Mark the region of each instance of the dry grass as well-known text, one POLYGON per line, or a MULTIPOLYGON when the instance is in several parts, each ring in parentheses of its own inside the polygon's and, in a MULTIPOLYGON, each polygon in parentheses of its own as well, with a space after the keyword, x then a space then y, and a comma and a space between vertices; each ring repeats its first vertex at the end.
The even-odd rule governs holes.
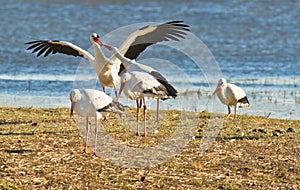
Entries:
MULTIPOLYGON (((194 134, 196 138, 190 141, 181 153, 169 160, 156 166, 147 168, 127 168, 114 165, 100 157, 95 158, 90 154, 83 154, 83 140, 75 123, 69 119, 69 109, 63 109, 4 108, 0 108, 0 189, 281 189, 300 189, 300 121, 281 120, 258 117, 238 116, 237 120, 225 120, 224 126, 216 140, 205 152, 200 153, 199 148, 202 137, 205 133, 210 113, 204 112, 193 116, 197 124, 194 134)), ((156 133, 150 131, 148 138, 136 137, 133 131, 128 130, 125 124, 117 124, 118 119, 111 117, 109 121, 102 125, 116 140, 130 146, 150 147, 162 143, 176 128, 180 119, 178 112, 170 110, 165 116, 162 126, 156 133)))

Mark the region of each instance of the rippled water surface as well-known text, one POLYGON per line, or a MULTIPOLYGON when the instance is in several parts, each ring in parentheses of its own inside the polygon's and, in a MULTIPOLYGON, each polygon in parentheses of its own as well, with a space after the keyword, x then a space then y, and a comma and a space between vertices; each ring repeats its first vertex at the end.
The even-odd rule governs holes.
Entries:
MULTIPOLYGON (((45 58, 36 56, 27 51, 24 42, 40 39, 56 39, 69 41, 85 49, 90 49, 89 35, 94 31, 103 35, 126 25, 144 22, 163 22, 173 20, 183 20, 190 25, 192 33, 204 42, 212 53, 225 78, 243 88, 249 97, 251 108, 238 110, 240 114, 268 116, 289 119, 300 119, 300 42, 299 1, 187 1, 141 1, 122 1, 122 3, 114 1, 74 1, 70 4, 66 1, 2 1, 0 9, 1 24, 0 41, 0 65, 1 69, 0 78, 0 105, 6 106, 63 107, 69 106, 68 94, 73 87, 76 79, 76 85, 90 82, 95 85, 96 76, 87 63, 78 58, 64 55, 52 55, 45 58), (78 74, 77 70, 84 71, 78 74)), ((212 90, 207 83, 205 76, 199 68, 194 65, 192 61, 182 54, 178 54, 171 49, 155 46, 142 53, 137 60, 142 61, 150 58, 167 59, 178 67, 171 68, 162 64, 149 63, 163 73, 180 91, 182 96, 175 100, 167 101, 163 103, 166 109, 170 107, 189 110, 212 110, 211 106, 218 107, 220 112, 226 113, 227 108, 217 100, 207 98, 212 90), (188 106, 192 99, 196 103, 188 106), (179 71, 184 75, 178 76, 179 71)), ((101 89, 97 82, 97 88, 101 89)))

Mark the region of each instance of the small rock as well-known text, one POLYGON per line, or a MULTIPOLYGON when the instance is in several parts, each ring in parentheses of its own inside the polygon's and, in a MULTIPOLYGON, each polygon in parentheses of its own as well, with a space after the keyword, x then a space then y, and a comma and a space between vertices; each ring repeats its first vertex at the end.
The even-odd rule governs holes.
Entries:
POLYGON ((281 130, 277 129, 273 131, 280 134, 284 134, 285 132, 281 130))
POLYGON ((261 133, 268 133, 263 129, 258 129, 257 131, 261 133))
POLYGON ((280 135, 275 131, 273 131, 273 135, 271 136, 277 137, 280 135))
POLYGON ((30 125, 32 126, 37 126, 37 123, 35 122, 30 125))
POLYGON ((290 127, 285 131, 288 132, 295 132, 295 129, 290 127))
POLYGON ((146 177, 144 176, 142 176, 140 180, 143 182, 143 180, 144 182, 146 177))
POLYGON ((203 137, 204 136, 196 135, 198 136, 194 136, 191 138, 195 139, 199 139, 203 137))

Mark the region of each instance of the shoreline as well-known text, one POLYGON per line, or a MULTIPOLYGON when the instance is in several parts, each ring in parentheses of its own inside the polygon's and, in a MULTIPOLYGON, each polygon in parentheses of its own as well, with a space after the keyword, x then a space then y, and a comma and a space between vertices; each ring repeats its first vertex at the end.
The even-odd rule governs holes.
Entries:
MULTIPOLYGON (((70 107, 63 106, 51 107, 44 107, 26 106, 6 106, 0 105, 0 109, 21 109, 39 109, 43 110, 48 109, 70 109, 70 107)), ((251 115, 247 114, 247 110, 245 111, 243 111, 240 115, 238 110, 237 115, 248 117, 259 117, 269 119, 287 120, 296 121, 300 121, 300 115, 299 118, 292 119, 284 118, 272 117, 272 112, 267 113, 264 115, 251 115)), ((196 112, 194 111, 191 111, 197 113, 205 112, 221 115, 226 115, 227 111, 224 109, 225 111, 221 112, 211 112, 207 110, 202 110, 196 112)), ((130 105, 124 104, 124 106, 132 108, 136 108, 135 107, 133 103, 130 105)), ((183 110, 175 109, 170 109, 172 110, 180 111, 181 112, 186 112, 183 110)), ((152 106, 150 109, 150 107, 147 109, 153 110, 157 109, 156 108, 152 106)), ((168 109, 160 109, 163 111, 171 110, 167 108, 168 109)))

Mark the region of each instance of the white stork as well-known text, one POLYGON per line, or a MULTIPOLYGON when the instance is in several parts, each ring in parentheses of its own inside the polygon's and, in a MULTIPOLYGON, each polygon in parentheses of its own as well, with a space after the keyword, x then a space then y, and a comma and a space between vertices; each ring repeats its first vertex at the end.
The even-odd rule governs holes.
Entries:
MULTIPOLYGON (((162 75, 156 70, 146 65, 141 64, 136 62, 135 60, 131 60, 123 56, 120 52, 118 48, 110 46, 101 41, 100 41, 102 45, 110 51, 111 51, 113 55, 119 59, 123 64, 124 68, 124 71, 130 72, 135 71, 145 72, 151 75, 160 83, 164 86, 165 86, 167 91, 167 95, 162 97, 157 96, 157 106, 156 117, 156 121, 158 121, 159 101, 159 99, 165 100, 170 98, 171 97, 175 98, 176 97, 178 93, 176 89, 171 85, 169 83, 166 78, 162 75)), ((138 108, 138 103, 137 106, 138 108)))
POLYGON ((121 78, 121 86, 118 94, 118 98, 122 92, 123 91, 125 92, 124 93, 129 99, 136 100, 137 108, 137 130, 136 135, 139 136, 139 118, 140 110, 143 103, 144 125, 144 136, 148 135, 147 134, 146 129, 146 100, 149 99, 168 98, 169 96, 168 92, 167 87, 162 84, 153 76, 148 73, 139 71, 130 71, 132 72, 127 72, 122 75, 121 78))
MULTIPOLYGON (((121 86, 117 98, 118 99, 123 90, 124 93, 129 99, 136 100, 137 108, 137 135, 139 135, 139 117, 140 109, 143 103, 144 117, 144 136, 148 135, 147 134, 146 129, 146 99, 157 99, 158 102, 160 98, 161 99, 167 99, 171 97, 175 98, 177 95, 177 90, 158 72, 150 67, 146 66, 147 65, 140 64, 121 55, 118 48, 109 46, 101 42, 103 46, 112 52, 123 64, 125 68, 126 72, 121 75, 121 86)), ((158 106, 157 108, 157 115, 158 113, 158 106)))
MULTIPOLYGON (((102 86, 104 93, 106 86, 114 89, 117 95, 116 86, 118 85, 119 79, 118 73, 122 72, 124 68, 121 64, 120 60, 116 58, 108 59, 106 58, 101 50, 100 46, 99 35, 94 33, 90 36, 90 40, 94 47, 94 57, 88 52, 73 44, 69 42, 64 41, 52 40, 40 40, 28 42, 26 44, 30 45, 27 50, 33 49, 32 53, 38 52, 37 56, 44 54, 44 58, 45 57, 52 53, 53 54, 59 53, 76 56, 80 56, 88 60, 92 67, 96 70, 98 78, 102 86)), ((181 38, 185 38, 186 32, 189 31, 189 26, 183 23, 183 21, 172 21, 152 26, 147 26, 143 27, 129 35, 129 36, 121 46, 120 45, 121 54, 126 57, 130 59, 136 59, 141 52, 145 50, 149 46, 159 42, 173 40, 177 40, 177 41, 181 38)))
POLYGON ((73 89, 70 94, 71 107, 70 116, 71 117, 73 116, 73 112, 75 109, 75 112, 79 115, 83 117, 86 117, 86 135, 85 148, 85 152, 87 152, 87 146, 89 129, 88 118, 91 117, 95 117, 95 134, 94 151, 94 155, 96 155, 97 137, 98 124, 98 120, 101 118, 103 113, 107 113, 111 112, 121 114, 123 113, 124 109, 123 105, 118 102, 113 100, 110 96, 106 95, 104 92, 92 89, 85 89, 81 91, 77 89, 73 89))
POLYGON ((216 94, 222 103, 228 106, 228 116, 226 117, 229 117, 231 113, 230 106, 234 106, 234 119, 236 116, 236 111, 238 106, 238 108, 245 107, 249 107, 250 105, 248 99, 244 90, 237 86, 233 84, 227 83, 226 79, 222 78, 218 81, 218 84, 214 92, 213 91, 213 95, 216 94))

